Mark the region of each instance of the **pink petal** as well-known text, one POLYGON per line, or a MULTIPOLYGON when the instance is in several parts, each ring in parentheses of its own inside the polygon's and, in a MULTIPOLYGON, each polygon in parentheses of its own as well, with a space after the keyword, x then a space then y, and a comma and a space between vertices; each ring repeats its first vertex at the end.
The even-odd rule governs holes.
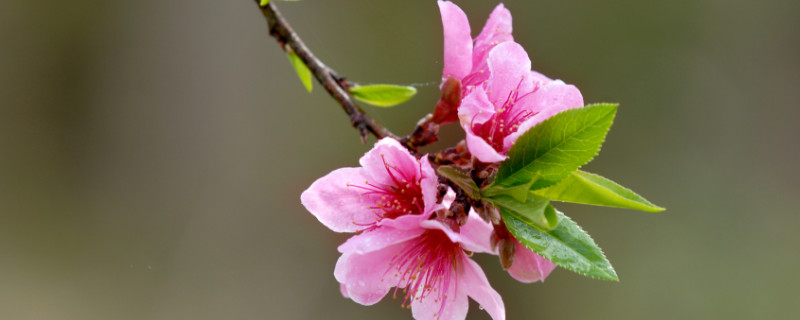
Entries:
POLYGON ((340 291, 344 298, 350 298, 348 292, 347 294, 347 289, 345 284, 340 284, 340 291))
POLYGON ((472 68, 472 50, 473 44, 470 32, 469 22, 465 13, 456 5, 448 1, 439 1, 438 3, 440 10, 444 32, 444 65, 442 79, 446 79, 451 76, 461 79, 467 75, 472 68))
POLYGON ((364 254, 345 253, 338 260, 334 271, 334 275, 337 281, 342 284, 344 295, 350 298, 354 301, 363 305, 371 305, 376 303, 381 300, 392 287, 398 283, 395 281, 382 281, 388 279, 387 271, 391 268, 390 264, 393 258, 404 248, 405 244, 402 243, 364 254))
POLYGON ((472 210, 465 225, 461 226, 460 233, 460 241, 464 249, 478 253, 493 253, 494 251, 491 246, 490 238, 493 230, 492 224, 483 220, 472 210))
POLYGON ((531 61, 522 46, 514 42, 504 42, 496 46, 489 52, 488 59, 488 65, 490 72, 487 93, 490 101, 498 105, 506 101, 511 91, 516 89, 523 83, 523 79, 530 74, 531 66, 531 61))
POLYGON ((482 138, 477 136, 470 130, 466 130, 466 143, 469 150, 472 155, 482 162, 487 163, 501 162, 506 159, 506 156, 499 153, 482 138))
POLYGON ((361 157, 358 161, 364 169, 364 173, 369 183, 387 186, 397 186, 392 176, 400 180, 404 179, 409 182, 418 180, 420 175, 419 172, 419 161, 413 156, 397 140, 390 138, 384 138, 375 143, 375 146, 361 157), (392 168, 387 168, 388 164, 392 168))
POLYGON ((484 273, 478 264, 468 257, 463 256, 462 261, 463 271, 459 276, 459 284, 473 300, 474 300, 495 320, 505 320, 505 311, 504 304, 500 296, 490 285, 484 273))
POLYGON ((481 32, 475 39, 475 44, 473 52, 473 73, 482 70, 486 70, 486 62, 489 51, 498 44, 507 41, 513 41, 512 32, 512 20, 511 13, 500 3, 493 11, 481 32))
POLYGON ((491 118, 496 112, 485 91, 481 88, 476 88, 462 100, 461 104, 458 110, 459 120, 460 123, 465 129, 470 128, 475 124, 482 124, 491 119, 491 118))
MULTIPOLYGON (((459 276, 456 272, 452 272, 450 276, 451 280, 449 284, 448 288, 437 288, 438 290, 418 300, 415 299, 411 304, 413 319, 420 320, 465 320, 469 305, 466 292, 461 287, 459 276), (444 308, 442 311, 442 301, 437 299, 439 291, 446 295, 444 308)), ((460 264, 458 260, 455 263, 460 264)))
POLYGON ((336 232, 353 232, 363 229, 364 224, 375 222, 375 214, 370 211, 369 207, 373 205, 379 200, 379 196, 365 195, 362 189, 354 187, 348 187, 348 184, 362 184, 366 178, 363 174, 363 168, 340 168, 317 180, 306 190, 301 195, 301 202, 322 224, 336 232))
POLYGON ((424 211, 421 215, 425 215, 444 208, 444 206, 440 204, 436 204, 438 192, 438 177, 432 167, 427 155, 424 155, 420 161, 421 165, 422 179, 420 183, 424 204, 424 211))
POLYGON ((540 88, 535 92, 524 97, 518 101, 515 108, 519 108, 532 111, 535 115, 521 123, 517 131, 509 135, 504 138, 504 149, 508 150, 520 136, 536 125, 556 114, 566 110, 583 106, 583 99, 581 93, 575 86, 564 84, 561 80, 556 80, 540 88))
POLYGON ((466 224, 460 227, 458 232, 454 231, 451 227, 437 220, 430 220, 422 221, 420 225, 427 229, 434 229, 443 231, 453 243, 459 243, 463 249, 473 252, 493 253, 490 242, 490 238, 493 228, 490 223, 484 221, 475 213, 471 211, 466 224))
POLYGON ((494 106, 489 101, 486 92, 481 88, 476 88, 463 100, 459 110, 459 115, 460 123, 466 134, 466 138, 467 146, 471 154, 478 158, 480 161, 488 163, 504 161, 505 156, 500 154, 482 138, 473 133, 472 128, 473 124, 481 124, 491 119, 495 112, 494 106))
POLYGON ((524 246, 516 240, 514 239, 516 251, 514 261, 511 267, 507 270, 512 277, 520 282, 529 283, 538 281, 542 281, 555 269, 556 265, 548 260, 540 256, 524 246))
POLYGON ((365 170, 365 175, 370 183, 375 183, 392 186, 396 185, 389 172, 400 178, 410 181, 416 181, 419 177, 419 161, 407 151, 398 141, 391 138, 385 138, 378 141, 373 148, 358 161, 365 170), (390 171, 385 165, 389 165, 397 169, 390 171))
POLYGON ((420 223, 427 218, 419 215, 407 215, 392 219, 383 219, 379 227, 371 229, 350 238, 344 243, 338 247, 339 252, 344 253, 366 254, 367 253, 381 250, 384 248, 403 242, 416 237, 423 233, 425 229, 420 227, 420 223))

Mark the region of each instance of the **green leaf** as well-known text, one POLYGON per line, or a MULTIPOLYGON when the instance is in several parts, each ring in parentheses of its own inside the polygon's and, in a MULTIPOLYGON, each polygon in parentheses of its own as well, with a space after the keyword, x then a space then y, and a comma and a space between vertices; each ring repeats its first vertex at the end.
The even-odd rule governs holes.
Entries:
POLYGON ((437 170, 438 173, 452 182, 459 187, 471 198, 476 199, 480 199, 481 194, 478 187, 473 180, 466 171, 460 168, 453 166, 440 166, 437 170))
POLYGON ((264 6, 268 4, 270 0, 261 0, 260 5, 261 6, 263 7, 264 6))
POLYGON ((548 231, 515 212, 504 208, 500 208, 504 220, 508 229, 516 239, 528 248, 547 259, 562 267, 582 275, 604 280, 619 281, 616 273, 600 249, 586 232, 564 214, 556 211, 558 222, 556 228, 548 231))
POLYGON ((531 180, 524 184, 513 186, 509 186, 509 187, 493 184, 481 190, 481 194, 485 197, 495 197, 501 195, 507 195, 512 197, 520 202, 525 202, 529 195, 529 191, 534 183, 536 182, 538 176, 534 176, 531 180))
POLYGON ((287 52, 288 57, 298 76, 301 81, 308 92, 312 92, 312 81, 311 72, 306 65, 297 54, 291 51, 287 52))
POLYGON ((519 137, 507 154, 509 158, 501 164, 495 179, 495 184, 508 187, 512 186, 523 185, 538 176, 531 190, 547 187, 560 181, 596 156, 614 119, 618 104, 595 104, 581 108, 571 109, 557 114, 535 126, 519 137))
POLYGON ((665 210, 664 208, 657 206, 635 193, 631 190, 619 185, 612 181, 598 175, 578 170, 572 173, 560 182, 552 186, 546 188, 530 191, 534 195, 558 201, 623 208, 652 212, 660 212, 665 210))
POLYGON ((408 86, 391 85, 385 84, 374 84, 376 85, 355 86, 351 87, 350 90, 351 94, 357 99, 372 105, 382 107, 390 107, 406 101, 413 97, 417 91, 414 87, 408 86))
POLYGON ((489 199, 494 206, 502 210, 507 210, 527 219, 530 221, 547 230, 551 230, 557 226, 558 221, 555 208, 553 208, 548 199, 537 197, 531 195, 524 201, 518 201, 514 198, 506 195, 501 195, 489 199))

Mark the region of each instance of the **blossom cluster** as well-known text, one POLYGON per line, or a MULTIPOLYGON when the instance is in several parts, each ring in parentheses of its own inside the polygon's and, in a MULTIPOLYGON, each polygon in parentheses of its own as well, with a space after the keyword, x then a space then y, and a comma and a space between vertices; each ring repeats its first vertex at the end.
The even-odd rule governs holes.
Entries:
MULTIPOLYGON (((501 297, 491 286, 481 267, 470 257, 476 253, 499 255, 511 277, 523 282, 543 281, 556 266, 524 246, 510 235, 504 226, 476 203, 464 207, 463 194, 452 185, 440 180, 435 168, 442 164, 431 155, 418 155, 393 138, 383 138, 359 160, 360 167, 337 169, 314 182, 301 196, 302 203, 323 225, 336 232, 355 234, 337 249, 342 254, 335 266, 334 274, 344 296, 363 305, 373 305, 389 293, 403 301, 402 306, 410 308, 415 319, 465 319, 468 307, 468 297, 476 301, 495 320, 505 319, 505 308, 501 297)), ((442 91, 458 98, 445 104, 437 104, 437 113, 442 123, 458 121, 465 133, 467 169, 486 168, 504 161, 507 153, 521 135, 546 119, 562 111, 583 106, 583 98, 576 87, 531 70, 531 62, 525 50, 512 39, 511 13, 501 4, 494 9, 482 31, 473 40, 467 17, 459 7, 449 1, 438 1, 444 32, 444 65, 442 77, 442 91)))

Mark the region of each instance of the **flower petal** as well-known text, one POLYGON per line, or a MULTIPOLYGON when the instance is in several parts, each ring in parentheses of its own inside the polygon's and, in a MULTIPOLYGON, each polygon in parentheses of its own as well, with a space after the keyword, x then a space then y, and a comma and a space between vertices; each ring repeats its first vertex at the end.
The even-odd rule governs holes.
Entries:
POLYGON ((460 123, 465 129, 470 128, 475 124, 482 124, 491 119, 491 118, 496 112, 485 91, 481 88, 476 88, 462 100, 461 104, 458 110, 459 119, 460 123))
POLYGON ((344 253, 349 253, 364 254, 380 250, 387 247, 403 242, 416 237, 423 233, 425 229, 420 227, 420 223, 428 218, 419 215, 407 215, 392 219, 386 219, 382 220, 380 226, 366 231, 350 238, 344 243, 338 247, 339 252, 344 253))
POLYGON ((505 8, 503 4, 498 4, 490 15, 480 34, 475 39, 475 43, 473 53, 473 73, 482 70, 486 70, 486 63, 488 52, 495 46, 500 43, 507 41, 513 41, 512 32, 512 19, 510 11, 505 8))
POLYGON ((503 161, 506 157, 500 154, 481 137, 476 135, 472 130, 473 125, 478 124, 482 124, 491 119, 495 114, 495 110, 486 93, 482 88, 476 88, 463 100, 459 110, 459 115, 460 123, 466 134, 466 138, 467 146, 471 154, 477 157, 480 161, 488 163, 503 161))
POLYGON ((469 150, 472 155, 482 162, 487 163, 501 162, 507 158, 506 156, 499 153, 482 138, 476 135, 470 130, 466 130, 466 143, 469 150))
POLYGON ((516 90, 519 86, 523 84, 523 80, 529 75, 531 68, 531 62, 525 50, 518 44, 512 41, 508 41, 497 45, 488 53, 488 67, 490 71, 487 93, 490 101, 499 105, 505 102, 512 90, 516 90))
POLYGON ((370 183, 377 183, 383 185, 394 186, 397 184, 392 177, 392 175, 399 179, 405 179, 409 181, 417 181, 419 177, 419 161, 413 156, 396 140, 392 138, 383 138, 377 142, 373 148, 360 158, 359 162, 365 170, 364 174, 368 179, 370 183), (387 165, 394 169, 388 168, 387 165))
POLYGON ((468 257, 464 256, 462 257, 463 272, 459 276, 459 283, 470 297, 477 302, 491 316, 493 320, 505 320, 505 311, 504 304, 500 296, 490 285, 484 273, 478 264, 468 257))
POLYGON ((301 202, 322 224, 336 232, 353 232, 363 229, 365 224, 375 222, 375 214, 370 211, 369 207, 375 204, 379 197, 367 194, 361 189, 347 185, 364 183, 365 179, 362 168, 340 168, 317 180, 306 190, 301 195, 301 202))
POLYGON ((520 136, 536 125, 556 114, 566 110, 583 106, 583 98, 580 92, 575 86, 566 84, 559 80, 556 80, 538 89, 533 93, 528 95, 517 101, 517 107, 525 110, 529 110, 535 113, 532 117, 521 123, 517 131, 509 135, 504 138, 504 151, 508 150, 520 136))
POLYGON ((375 251, 364 254, 346 253, 341 256, 337 262, 334 272, 335 279, 342 284, 343 295, 350 298, 354 301, 363 305, 371 305, 376 303, 384 297, 391 287, 397 284, 393 281, 382 281, 387 274, 392 260, 404 247, 404 242, 375 251))
POLYGON ((462 248, 469 251, 474 252, 493 253, 490 242, 490 238, 493 228, 490 223, 484 221, 472 210, 468 217, 466 224, 460 227, 459 231, 455 231, 449 226, 437 220, 425 220, 419 224, 426 229, 434 229, 443 231, 453 243, 459 243, 462 248))
POLYGON ((466 223, 460 228, 460 241, 464 249, 474 252, 481 253, 495 253, 491 246, 490 238, 493 231, 493 227, 491 223, 485 221, 481 218, 475 212, 471 210, 470 214, 466 223))
POLYGON ((444 35, 444 65, 442 79, 444 80, 451 76, 460 79, 466 76, 472 68, 472 53, 473 45, 469 23, 466 15, 458 6, 451 2, 447 1, 438 1, 442 20, 444 35))
POLYGON ((535 253, 521 244, 520 242, 515 239, 515 254, 514 261, 511 267, 507 270, 512 277, 517 280, 524 283, 529 283, 538 281, 542 281, 555 269, 556 265, 548 260, 535 253))
MULTIPOLYGON (((411 306, 414 319, 419 320, 465 320, 469 305, 466 292, 461 287, 460 280, 457 273, 450 269, 451 273, 449 276, 450 280, 447 288, 437 288, 438 290, 430 293, 417 300, 412 301, 411 306), (438 299, 440 291, 446 296, 443 306, 442 301, 438 299)), ((458 260, 455 263, 460 264, 458 260)))
POLYGON ((427 155, 424 155, 420 161, 421 167, 422 178, 420 182, 422 195, 423 195, 424 207, 424 212, 421 214, 426 216, 430 213, 445 208, 442 204, 437 204, 438 186, 438 177, 432 167, 427 155))

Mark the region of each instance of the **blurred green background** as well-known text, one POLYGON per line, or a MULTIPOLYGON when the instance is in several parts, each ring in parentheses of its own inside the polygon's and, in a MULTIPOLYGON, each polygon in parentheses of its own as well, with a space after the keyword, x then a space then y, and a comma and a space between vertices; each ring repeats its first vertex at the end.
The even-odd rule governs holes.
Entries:
MULTIPOLYGON (((341 110, 317 85, 312 95, 305 92, 276 42, 268 37, 265 21, 253 1, 116 1, 82 0, 52 2, 11 0, 0 4, 0 305, 0 319, 410 319, 411 313, 389 298, 370 308, 342 298, 332 273, 344 235, 331 233, 300 205, 299 195, 312 181, 336 168, 353 165, 372 144, 362 145, 341 110)), ((585 168, 632 188, 669 211, 657 214, 575 205, 556 205, 586 229, 604 250, 620 275, 620 283, 592 280, 558 268, 544 283, 520 284, 503 272, 495 257, 479 257, 493 286, 503 295, 509 319, 797 319, 800 315, 797 289, 800 284, 800 185, 799 108, 800 94, 800 1, 779 1, 508 1, 504 1, 514 16, 514 38, 528 50, 536 70, 579 86, 587 102, 620 101, 619 114, 600 156, 585 168)), ((441 22, 435 1, 306 1, 277 4, 310 47, 326 63, 353 81, 419 84, 419 96, 393 109, 364 108, 396 133, 408 134, 416 120, 432 110, 442 66, 441 22)), ((477 33, 497 1, 458 0, 477 33)), ((460 139, 460 129, 450 125, 434 148, 443 148, 460 139)), ((489 319, 473 303, 469 319, 489 319)))

